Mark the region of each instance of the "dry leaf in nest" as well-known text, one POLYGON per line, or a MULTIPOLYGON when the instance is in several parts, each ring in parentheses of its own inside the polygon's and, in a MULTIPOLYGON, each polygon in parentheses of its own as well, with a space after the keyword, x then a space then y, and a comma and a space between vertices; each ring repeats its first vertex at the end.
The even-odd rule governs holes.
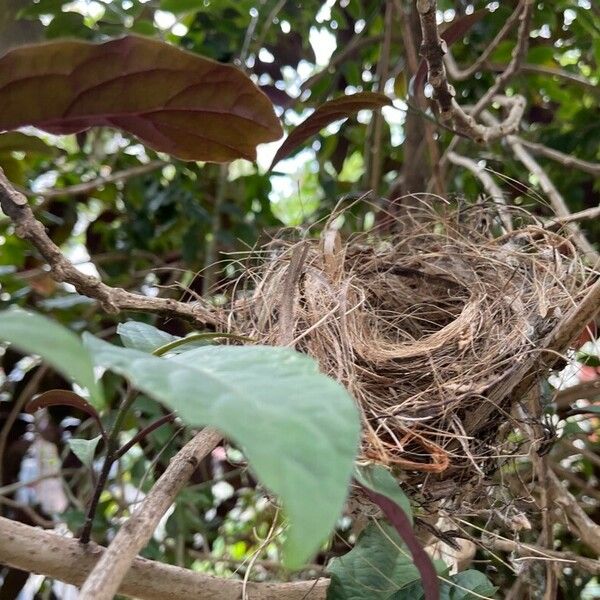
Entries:
POLYGON ((306 240, 297 243, 278 241, 237 282, 229 320, 231 330, 265 344, 289 344, 317 359, 322 370, 342 382, 359 403, 363 420, 362 459, 398 468, 407 483, 419 487, 421 492, 448 493, 448 484, 482 481, 494 467, 499 427, 510 418, 511 400, 495 393, 517 365, 539 349, 539 343, 573 304, 587 277, 569 241, 532 223, 495 239, 481 224, 491 217, 482 206, 460 211, 433 212, 399 224, 401 235, 382 237, 375 234, 358 235, 342 244, 336 231, 326 228, 321 240, 306 240))

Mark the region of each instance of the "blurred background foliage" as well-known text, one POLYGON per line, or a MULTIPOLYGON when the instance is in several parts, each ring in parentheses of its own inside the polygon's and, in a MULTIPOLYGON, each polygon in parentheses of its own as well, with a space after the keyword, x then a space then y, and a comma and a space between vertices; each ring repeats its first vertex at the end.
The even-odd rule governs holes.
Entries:
MULTIPOLYGON (((435 126, 429 145, 424 142, 432 116, 408 94, 415 66, 409 55, 419 46, 406 35, 419 36, 411 1, 391 0, 394 17, 389 46, 385 48, 386 3, 369 0, 56 0, 2 0, 0 14, 0 51, 28 42, 68 37, 96 40, 132 33, 163 39, 182 48, 244 69, 271 98, 288 131, 328 98, 363 90, 383 91, 395 101, 378 116, 366 112, 328 127, 289 158, 266 170, 280 142, 259 148, 257 165, 241 160, 226 166, 181 162, 155 153, 115 130, 97 129, 73 136, 55 137, 30 129, 0 135, 0 166, 12 182, 27 191, 37 214, 64 252, 87 273, 99 274, 108 285, 191 300, 200 295, 219 301, 210 291, 235 277, 245 252, 268 240, 282 226, 315 232, 339 202, 349 207, 342 222, 345 232, 369 230, 376 223, 379 209, 395 212, 406 193, 431 191, 473 202, 483 191, 478 180, 462 167, 439 165, 439 158, 453 134, 435 126)), ((508 89, 528 99, 521 137, 587 161, 600 161, 600 7, 591 0, 538 1, 525 65, 508 89)), ((234 448, 222 447, 204 464, 144 553, 148 557, 225 575, 244 574, 249 559, 260 548, 251 576, 256 579, 282 577, 278 542, 265 540, 278 513, 245 470, 242 456, 234 448)), ((2 359, 0 410, 1 487, 62 468, 64 481, 53 493, 30 487, 0 505, 3 514, 31 523, 58 513, 73 531, 79 526, 92 481, 65 441, 71 436, 96 436, 84 416, 56 407, 35 419, 20 413, 10 428, 6 424, 22 396, 62 386, 58 375, 39 369, 35 358, 23 357, 8 349, 2 359)), ((0 214, 0 305, 23 305, 49 315, 77 331, 88 330, 110 339, 118 321, 66 286, 54 283, 38 253, 16 237, 9 221, 0 214)), ((165 425, 124 457, 104 493, 94 529, 95 540, 107 542, 141 489, 143 493, 182 443, 176 425, 165 425)), ((455 150, 492 170, 509 203, 524 205, 544 216, 550 213, 536 177, 526 172, 501 141, 482 148, 462 138, 455 150)), ((490 12, 451 46, 455 60, 464 68, 476 59, 514 10, 517 1, 488 2, 440 1, 439 21, 449 23, 486 6, 490 12)), ((600 204, 600 178, 541 156, 538 160, 574 212, 600 204)), ((461 105, 474 104, 493 82, 495 72, 510 61, 515 32, 492 53, 488 67, 456 85, 461 105)), ((567 568, 559 597, 575 600, 589 594, 594 578, 567 568)), ((129 437, 163 412, 154 402, 140 399, 123 434, 129 437)), ((587 486, 595 487, 600 475, 599 461, 570 456, 570 467, 587 486)), ((350 537, 348 520, 340 522, 340 534, 319 558, 311 573, 318 573, 329 557, 345 550, 350 537)), ((484 568, 502 589, 508 589, 515 575, 487 555, 484 568)), ((0 596, 16 598, 29 577, 16 571, 6 571, 0 596)), ((569 426, 597 453, 600 446, 597 434, 575 423, 569 426)), ((157 320, 153 323, 175 335, 188 332, 184 322, 157 320)), ((592 243, 600 241, 599 219, 582 225, 592 243)), ((585 552, 567 533, 559 543, 576 552, 585 552)), ((599 497, 594 493, 589 513, 600 519, 599 497)), ((47 582, 38 597, 52 598, 47 582)), ((113 406, 122 392, 115 379, 113 406)))

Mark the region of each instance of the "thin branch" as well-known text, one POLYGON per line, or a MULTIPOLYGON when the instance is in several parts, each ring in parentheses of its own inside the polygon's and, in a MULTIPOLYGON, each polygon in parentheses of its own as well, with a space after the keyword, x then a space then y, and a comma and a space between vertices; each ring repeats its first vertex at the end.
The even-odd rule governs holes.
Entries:
MULTIPOLYGON (((544 170, 528 151, 524 147, 520 138, 514 135, 507 135, 505 139, 515 156, 539 182, 540 186, 546 195, 557 217, 561 219, 566 219, 566 228, 581 252, 589 258, 592 266, 600 265, 600 255, 596 249, 587 239, 576 223, 570 220, 571 214, 564 199, 552 181, 544 170)), ((498 122, 492 114, 484 110, 481 117, 488 123, 493 125, 498 122)))
POLYGON ((47 519, 35 511, 33 507, 28 504, 14 500, 4 496, 0 496, 0 504, 4 504, 17 511, 20 511, 29 517, 33 523, 40 527, 47 529, 54 528, 56 524, 53 520, 47 519))
POLYGON ((596 489, 595 485, 589 483, 585 480, 578 476, 575 472, 570 470, 571 469, 564 468, 557 464, 553 466, 554 472, 560 477, 564 479, 581 491, 583 495, 587 495, 600 503, 600 489, 596 489))
POLYGON ((517 554, 518 556, 528 560, 553 560, 582 570, 588 573, 596 575, 600 574, 600 561, 584 557, 572 552, 567 551, 563 552, 541 547, 537 545, 524 543, 507 539, 493 538, 486 538, 483 542, 486 548, 508 552, 517 554))
POLYGON ((512 231, 512 223, 510 217, 506 211, 506 202, 502 191, 488 172, 481 166, 473 160, 453 152, 449 152, 447 156, 449 161, 454 164, 466 168, 477 177, 490 197, 498 208, 499 214, 506 231, 512 231))
POLYGON ((137 554, 148 542, 161 519, 196 469, 201 460, 208 455, 221 439, 221 434, 210 428, 205 428, 197 434, 175 457, 136 511, 121 528, 108 548, 89 575, 81 589, 79 600, 109 600, 113 598, 137 554))
MULTIPOLYGON (((528 73, 546 75, 563 79, 570 83, 584 87, 588 91, 596 95, 600 95, 600 87, 581 76, 562 69, 551 67, 546 67, 539 65, 525 63, 521 65, 519 70, 524 73, 528 73)), ((506 65, 501 65, 493 64, 488 67, 495 71, 503 71, 506 67, 506 65)))
POLYGON ((573 240, 582 252, 590 258, 593 265, 597 264, 600 260, 600 255, 595 248, 587 239, 576 223, 567 221, 571 214, 564 199, 554 184, 541 166, 524 147, 517 136, 510 135, 505 138, 516 158, 538 179, 540 186, 548 198, 557 217, 567 219, 566 229, 573 236, 573 240))
POLYGON ((569 530, 587 546, 600 556, 600 526, 593 521, 591 519, 580 506, 577 500, 565 487, 553 471, 548 469, 548 480, 549 489, 556 505, 560 506, 563 510, 569 530))
POLYGON ((570 408, 571 403, 580 399, 586 399, 591 400, 600 397, 600 378, 592 381, 581 383, 557 392, 554 398, 554 401, 558 409, 570 408))
POLYGON ((0 496, 3 496, 11 494, 20 489, 33 486, 47 479, 60 479, 67 475, 74 474, 81 470, 78 468, 74 468, 70 469, 63 469, 59 471, 44 474, 28 480, 19 481, 0 487, 0 496))
POLYGON ((529 35, 534 5, 534 0, 524 0, 522 10, 519 17, 520 21, 517 37, 517 42, 513 50, 511 60, 504 71, 497 76, 495 82, 479 100, 471 112, 471 116, 475 118, 480 114, 518 71, 527 53, 529 46, 529 35))
POLYGON ((300 87, 301 93, 313 87, 324 78, 331 76, 331 72, 337 67, 344 62, 354 54, 363 48, 380 42, 383 38, 383 35, 369 36, 363 38, 362 33, 367 29, 366 27, 358 34, 342 49, 331 58, 329 65, 313 75, 303 82, 300 87))
MULTIPOLYGON (((0 563, 17 569, 40 574, 75 585, 81 585, 97 563, 107 551, 94 543, 83 546, 74 539, 0 517, 0 563)), ((142 600, 214 600, 240 600, 242 589, 242 580, 217 577, 137 557, 118 588, 118 594, 142 600)), ((252 600, 325 600, 329 579, 321 578, 317 580, 282 583, 267 582, 261 583, 248 582, 247 589, 252 600)))
MULTIPOLYGON (((368 187, 377 195, 381 186, 382 142, 384 119, 380 108, 374 112, 373 119, 370 125, 369 134, 372 132, 373 136, 368 135, 367 138, 371 142, 367 148, 366 156, 368 163, 367 173, 369 177, 368 182, 368 187)), ((381 48, 380 57, 377 66, 375 92, 383 92, 388 77, 390 57, 392 33, 394 21, 394 8, 392 0, 387 0, 385 11, 384 26, 384 37, 381 48)))
POLYGON ((459 81, 463 81, 470 78, 478 71, 485 67, 488 60, 492 53, 496 48, 505 38, 518 21, 523 9, 523 2, 520 2, 492 41, 486 47, 474 63, 462 70, 454 59, 449 50, 444 59, 448 73, 453 80, 459 81))
POLYGON ((484 144, 505 136, 516 131, 523 115, 526 104, 524 96, 516 95, 511 97, 497 96, 498 91, 515 72, 523 53, 523 47, 527 48, 528 31, 532 0, 527 0, 522 14, 523 18, 522 25, 519 30, 519 40, 513 54, 513 59, 505 72, 499 75, 494 84, 482 98, 473 110, 473 115, 467 114, 455 100, 456 92, 453 86, 449 84, 443 59, 447 51, 447 46, 440 36, 436 22, 437 2, 433 0, 417 0, 416 4, 420 19, 423 38, 421 53, 427 62, 428 70, 428 81, 433 89, 433 96, 439 106, 441 123, 452 123, 457 132, 478 142, 484 144), (479 110, 490 102, 494 101, 509 109, 508 115, 503 122, 496 125, 485 126, 478 123, 474 118, 479 110))
POLYGON ((569 155, 548 147, 542 144, 526 140, 518 137, 520 144, 530 149, 533 153, 542 155, 559 163, 566 167, 574 167, 580 170, 595 176, 600 176, 600 163, 586 161, 569 155))
POLYGON ((587 209, 558 218, 555 218, 545 222, 543 226, 547 229, 555 229, 569 223, 595 219, 600 216, 600 205, 598 206, 587 209))
POLYGON ((114 460, 118 460, 123 456, 135 445, 147 437, 151 433, 165 424, 175 420, 175 413, 170 413, 163 416, 151 423, 141 430, 115 453, 114 460))
POLYGON ((27 195, 36 196, 41 196, 46 199, 51 199, 57 197, 77 195, 88 193, 108 184, 125 181, 132 178, 155 171, 162 168, 169 163, 161 160, 156 160, 148 163, 112 173, 106 176, 100 176, 92 180, 63 188, 47 189, 36 192, 28 192, 27 195))
POLYGON ((13 221, 17 235, 33 244, 50 266, 55 280, 73 285, 79 293, 99 301, 106 312, 117 313, 122 310, 146 312, 182 318, 199 325, 216 324, 219 320, 211 311, 203 307, 198 303, 184 303, 172 299, 149 297, 129 292, 123 289, 109 287, 101 281, 81 272, 63 255, 58 247, 48 236, 44 227, 35 217, 24 195, 15 190, 0 169, 0 205, 4 213, 13 221))
POLYGON ((36 393, 41 381, 48 371, 48 365, 40 365, 35 371, 17 398, 14 399, 12 408, 0 431, 0 484, 3 480, 3 471, 4 455, 9 434, 14 424, 26 405, 36 393))

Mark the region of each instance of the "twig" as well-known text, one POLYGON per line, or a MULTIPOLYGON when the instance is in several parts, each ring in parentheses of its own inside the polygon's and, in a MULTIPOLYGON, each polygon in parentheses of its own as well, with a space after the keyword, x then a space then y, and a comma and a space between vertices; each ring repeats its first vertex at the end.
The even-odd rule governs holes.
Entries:
MULTIPOLYGON (((46 531, 0 517, 0 563, 21 570, 37 573, 75 585, 81 585, 97 563, 107 551, 94 543, 83 546, 74 539, 60 536, 54 532, 46 531)), ((137 557, 118 588, 119 594, 143 600, 215 600, 240 600, 242 585, 241 580, 213 576, 137 557)), ((321 578, 317 580, 285 583, 264 582, 260 583, 249 582, 247 588, 252 600, 325 600, 329 579, 321 578)))
POLYGON ((590 484, 570 470, 562 467, 558 464, 553 466, 554 472, 560 477, 564 479, 577 488, 584 494, 600 502, 600 490, 595 487, 594 485, 590 484))
POLYGON ((362 37, 362 33, 366 30, 366 26, 361 33, 357 34, 347 45, 331 58, 329 65, 320 71, 316 73, 303 82, 300 87, 300 91, 303 92, 313 87, 324 78, 331 76, 331 72, 338 66, 343 63, 355 53, 363 48, 379 42, 383 39, 383 35, 362 37))
POLYGON ((554 400, 558 410, 570 408, 571 403, 580 399, 586 399, 590 400, 600 396, 600 378, 592 381, 581 383, 557 392, 555 395, 554 400))
POLYGON ((222 435, 212 428, 205 428, 194 437, 175 457, 136 511, 121 528, 108 548, 89 575, 81 589, 79 600, 109 600, 113 598, 137 554, 148 542, 160 520, 171 505, 178 493, 185 485, 202 459, 208 455, 221 439, 222 435))
POLYGON ((563 509, 568 527, 574 535, 580 538, 582 542, 596 553, 600 555, 600 526, 593 521, 591 519, 580 506, 576 498, 564 487, 559 479, 553 471, 549 468, 547 482, 555 503, 563 509))
POLYGON ((578 439, 581 443, 582 447, 576 446, 571 440, 566 437, 561 438, 562 445, 567 447, 569 451, 568 456, 573 456, 579 454, 585 459, 593 463, 596 467, 600 468, 600 455, 597 454, 586 445, 587 439, 578 439))
POLYGON ((522 2, 520 2, 491 42, 486 47, 478 58, 471 65, 462 70, 455 61, 449 50, 444 59, 448 73, 453 80, 463 81, 471 77, 485 66, 488 59, 496 48, 504 39, 517 22, 521 14, 523 7, 522 2))
POLYGON ((277 340, 277 345, 284 346, 290 346, 294 340, 295 316, 298 292, 298 286, 303 270, 305 261, 309 248, 308 244, 302 243, 293 249, 290 263, 286 271, 284 286, 282 292, 279 321, 278 325, 279 329, 277 340))
POLYGON ((585 161, 548 147, 542 144, 526 140, 519 137, 520 144, 526 147, 536 154, 539 154, 558 162, 566 167, 574 167, 580 170, 595 176, 600 176, 600 163, 585 161))
POLYGON ((218 176, 216 182, 216 192, 212 208, 212 212, 210 236, 206 239, 205 252, 204 267, 202 271, 202 293, 204 297, 208 297, 213 291, 216 278, 218 241, 221 227, 221 214, 222 208, 225 198, 227 186, 228 168, 227 164, 219 165, 218 172, 218 176))
POLYGON ((4 504, 17 511, 21 511, 29 517, 33 523, 45 529, 49 529, 54 528, 56 522, 45 518, 36 512, 33 507, 25 503, 14 500, 4 496, 0 496, 0 504, 4 504))
MULTIPOLYGON (((416 6, 419 14, 423 38, 421 53, 427 62, 428 70, 428 81, 433 89, 433 96, 439 106, 441 123, 452 123, 458 133, 483 144, 493 141, 516 131, 523 115, 526 103, 524 97, 517 95, 510 97, 496 96, 497 92, 517 68, 522 52, 522 48, 526 41, 522 41, 522 33, 527 25, 527 35, 529 10, 524 9, 524 26, 519 29, 519 41, 513 54, 513 58, 506 72, 498 76, 495 83, 473 109, 473 114, 477 114, 479 105, 484 106, 493 100, 510 109, 506 119, 497 125, 484 126, 476 122, 474 116, 467 114, 455 100, 456 91, 448 82, 443 58, 447 51, 447 45, 440 37, 436 21, 437 4, 436 0, 417 0, 416 6)), ((527 0, 526 8, 531 4, 533 0, 527 0)))
POLYGON ((172 299, 149 297, 129 292, 123 289, 109 287, 101 281, 81 272, 63 255, 58 247, 48 236, 44 227, 35 217, 24 195, 14 189, 0 169, 0 205, 4 213, 13 221, 17 235, 33 244, 50 266, 55 280, 73 285, 79 293, 98 300, 108 313, 117 313, 122 310, 140 311, 179 317, 200 325, 217 324, 218 318, 207 309, 196 303, 183 303, 172 299))
POLYGON ((256 52, 260 51, 263 46, 270 28, 279 13, 284 7, 287 1, 288 0, 279 0, 272 8, 266 18, 263 22, 264 24, 259 35, 256 37, 253 45, 256 52))
POLYGON ((569 223, 594 219, 600 216, 600 206, 587 209, 561 217, 555 218, 544 223, 544 227, 547 229, 555 229, 569 223))
POLYGON ((63 477, 66 475, 76 474, 81 469, 77 468, 71 469, 63 469, 59 471, 44 474, 28 480, 19 481, 0 487, 0 496, 11 494, 20 489, 33 486, 44 480, 51 479, 58 479, 63 477))
MULTIPOLYGON (((529 433, 531 442, 530 458, 538 478, 539 506, 541 513, 542 526, 539 541, 544 548, 553 548, 553 523, 549 500, 548 485, 547 481, 549 468, 547 455, 542 456, 538 453, 539 445, 544 438, 542 406, 539 387, 535 386, 530 391, 527 398, 528 410, 528 415, 532 422, 530 425, 525 418, 522 425, 529 433)), ((552 564, 548 563, 546 567, 546 583, 544 595, 544 600, 555 600, 558 583, 552 564)))
MULTIPOLYGON (((376 196, 381 186, 381 162, 383 126, 384 121, 381 109, 374 111, 373 119, 371 124, 373 136, 367 135, 368 145, 366 155, 368 163, 367 171, 369 175, 368 183, 368 187, 376 196)), ((387 0, 385 9, 384 26, 384 38, 382 44, 379 61, 377 67, 377 77, 374 92, 383 92, 388 75, 394 15, 394 8, 392 0, 387 0)))
POLYGON ((175 413, 169 413, 151 423, 141 430, 115 453, 115 460, 117 460, 123 456, 135 445, 145 438, 151 433, 166 423, 173 422, 175 419, 175 413))
POLYGON ((507 231, 512 231, 513 227, 510 217, 506 212, 506 204, 504 196, 500 188, 489 173, 483 167, 479 165, 473 160, 453 152, 449 152, 447 155, 448 160, 453 164, 464 167, 473 173, 480 181, 488 195, 489 195, 498 209, 501 221, 507 231))
POLYGON ((529 45, 529 34, 531 26, 531 21, 534 4, 534 0, 524 0, 519 18, 521 22, 519 26, 517 37, 517 42, 511 56, 511 60, 507 66, 497 77, 493 84, 480 99, 470 113, 473 118, 476 118, 488 105, 518 71, 521 64, 526 56, 529 45))
MULTIPOLYGON (((547 174, 532 156, 523 146, 518 137, 509 135, 506 140, 518 160, 538 179, 540 186, 548 198, 557 217, 562 218, 569 218, 571 214, 564 199, 547 174)), ((590 258, 593 265, 597 264, 600 259, 600 255, 592 244, 587 239, 575 222, 567 222, 566 228, 573 237, 574 241, 581 251, 590 258)))
POLYGON ((10 412, 4 423, 0 433, 0 484, 3 480, 3 471, 4 455, 9 434, 14 424, 24 407, 37 391, 41 381, 49 369, 47 365, 40 365, 33 374, 19 395, 14 401, 10 412))
POLYGON ((486 538, 483 542, 486 548, 514 553, 521 557, 531 560, 555 560, 562 563, 570 563, 573 567, 577 567, 588 573, 596 575, 600 574, 600 561, 581 556, 572 552, 563 552, 541 547, 533 544, 527 544, 507 539, 493 538, 486 538))
POLYGON ((118 409, 113 426, 106 442, 106 447, 104 461, 86 512, 86 517, 79 536, 81 543, 85 544, 89 542, 95 515, 100 498, 112 466, 117 459, 118 441, 118 436, 121 430, 123 422, 136 396, 130 389, 126 394, 121 404, 118 409))
MULTIPOLYGON (((552 76, 562 79, 570 83, 584 87, 588 91, 596 95, 600 95, 600 87, 583 77, 560 68, 546 67, 539 65, 535 65, 527 63, 523 63, 520 67, 520 72, 552 76)), ((491 64, 490 68, 496 71, 502 71, 507 67, 504 65, 491 64)))
POLYGON ((167 165, 167 161, 157 160, 148 163, 112 173, 106 176, 100 176, 92 180, 63 188, 48 189, 37 192, 30 192, 26 195, 37 196, 41 196, 46 199, 51 199, 57 197, 77 195, 93 191, 107 184, 124 181, 141 175, 155 171, 167 165))

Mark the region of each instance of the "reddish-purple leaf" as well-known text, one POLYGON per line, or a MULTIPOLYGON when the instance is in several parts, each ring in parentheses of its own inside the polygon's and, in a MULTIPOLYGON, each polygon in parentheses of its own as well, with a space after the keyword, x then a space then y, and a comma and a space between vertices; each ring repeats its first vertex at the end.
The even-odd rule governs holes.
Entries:
POLYGON ((0 130, 12 130, 29 124, 54 134, 72 134, 97 126, 115 127, 131 133, 152 148, 185 160, 224 162, 239 158, 255 159, 257 144, 278 140, 282 134, 281 126, 269 99, 239 69, 182 50, 160 41, 141 37, 129 36, 99 44, 70 40, 20 47, 5 54, 0 60, 0 130))
POLYGON ((410 551, 415 565, 419 571, 424 591, 425 600, 440 600, 438 577, 432 561, 421 545, 413 530, 410 520, 402 508, 392 500, 355 480, 372 502, 379 506, 385 515, 394 527, 410 551))
POLYGON ((95 408, 83 398, 74 392, 67 390, 55 389, 44 392, 28 403, 25 408, 26 412, 33 414, 40 409, 52 406, 69 406, 77 409, 87 414, 96 422, 103 437, 106 438, 106 433, 99 415, 95 408))
MULTIPOLYGON (((458 40, 465 36, 466 33, 489 12, 487 9, 481 9, 459 18, 452 22, 439 36, 446 42, 448 47, 458 40)), ((426 80, 427 72, 427 66, 426 61, 422 59, 419 64, 417 71, 412 80, 412 93, 415 94, 422 89, 426 80)))
POLYGON ((309 138, 331 123, 348 117, 364 109, 376 109, 391 104, 391 100, 383 94, 371 92, 362 92, 345 96, 328 101, 321 105, 310 116, 291 132, 277 152, 271 164, 270 169, 278 162, 289 155, 295 149, 309 138))

